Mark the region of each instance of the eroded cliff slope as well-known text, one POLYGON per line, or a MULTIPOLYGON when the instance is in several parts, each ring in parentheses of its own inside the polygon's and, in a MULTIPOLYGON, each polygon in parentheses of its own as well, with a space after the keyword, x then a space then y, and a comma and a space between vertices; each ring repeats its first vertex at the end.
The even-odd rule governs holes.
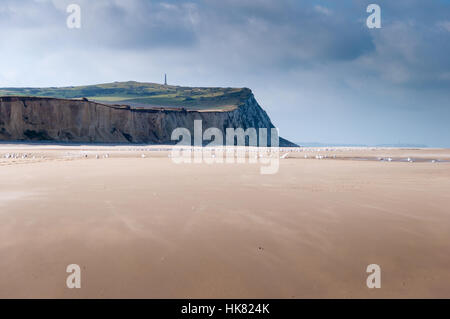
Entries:
MULTIPOLYGON (((203 128, 216 127, 225 131, 226 128, 270 128, 274 127, 266 113, 258 104, 251 92, 246 99, 231 109, 211 110, 187 110, 183 108, 136 108, 128 106, 102 104, 84 99, 78 100, 38 97, 12 96, 0 97, 0 141, 41 141, 64 142, 93 143, 141 143, 170 144, 172 131, 179 126, 189 129, 193 135, 194 120, 202 120, 203 128)), ((291 146, 290 142, 280 139, 280 146, 291 146)))

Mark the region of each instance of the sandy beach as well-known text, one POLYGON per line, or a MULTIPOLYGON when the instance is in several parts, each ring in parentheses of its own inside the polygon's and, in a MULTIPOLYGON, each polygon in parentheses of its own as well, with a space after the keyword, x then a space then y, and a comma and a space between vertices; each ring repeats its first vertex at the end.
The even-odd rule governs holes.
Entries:
POLYGON ((450 150, 430 149, 310 148, 301 152, 282 150, 278 174, 260 175, 259 164, 174 164, 164 146, 77 146, 1 144, 0 152, 0 298, 450 298, 450 150), (70 264, 79 264, 82 270, 82 289, 68 289, 66 267, 70 264), (366 266, 377 263, 382 269, 382 288, 368 290, 366 266))

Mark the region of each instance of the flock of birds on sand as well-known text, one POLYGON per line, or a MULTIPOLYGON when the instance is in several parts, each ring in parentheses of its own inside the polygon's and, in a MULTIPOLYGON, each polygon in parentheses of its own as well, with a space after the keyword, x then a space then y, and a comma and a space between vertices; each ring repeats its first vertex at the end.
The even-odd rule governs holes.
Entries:
MULTIPOLYGON (((302 158, 297 156, 291 156, 292 153, 305 152, 309 152, 302 157, 305 159, 334 159, 338 158, 336 154, 318 154, 314 155, 309 153, 316 152, 323 152, 338 151, 337 149, 331 148, 320 149, 308 148, 279 148, 274 151, 270 147, 263 151, 257 148, 253 148, 245 151, 244 154, 248 152, 249 156, 259 157, 272 156, 273 152, 274 154, 285 153, 280 156, 280 159, 295 158, 302 158)), ((395 161, 400 162, 407 162, 412 163, 416 161, 416 160, 410 157, 406 158, 378 157, 370 157, 362 158, 356 157, 352 158, 346 157, 347 159, 366 160, 375 160, 389 162, 395 161)), ((111 156, 107 153, 91 155, 87 155, 93 153, 84 151, 85 152, 79 152, 75 154, 67 152, 64 157, 77 158, 93 158, 98 159, 102 158, 106 159, 111 156)), ((31 154, 9 153, 5 153, 2 158, 9 159, 23 159, 21 160, 30 159, 44 159, 45 157, 31 154)), ((124 151, 140 152, 161 151, 170 151, 170 148, 159 149, 159 148, 138 148, 134 149, 121 150, 124 151)), ((141 153, 140 158, 147 158, 148 154, 141 153)), ((427 160, 433 164, 439 161, 435 159, 427 160)), ((186 148, 180 150, 197 150, 194 148, 186 148)), ((212 158, 216 157, 215 153, 210 153, 212 158)), ((350 150, 352 149, 338 149, 341 151, 350 150)), ((171 157, 170 153, 167 157, 171 157)))
POLYGON ((3 158, 8 159, 25 159, 29 158, 36 159, 36 157, 35 155, 29 156, 28 154, 8 153, 4 155, 3 158))

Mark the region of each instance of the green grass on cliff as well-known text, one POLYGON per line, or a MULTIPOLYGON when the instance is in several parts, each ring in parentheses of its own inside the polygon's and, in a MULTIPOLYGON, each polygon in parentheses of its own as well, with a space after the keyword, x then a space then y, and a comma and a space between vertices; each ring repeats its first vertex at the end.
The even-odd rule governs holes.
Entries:
POLYGON ((205 109, 229 109, 242 103, 250 96, 250 89, 232 88, 219 88, 185 87, 165 85, 150 83, 142 83, 131 81, 129 82, 118 82, 88 86, 36 88, 0 88, 0 96, 26 96, 47 97, 71 99, 79 99, 84 97, 91 100, 103 103, 129 105, 133 107, 182 107, 188 109, 204 110, 205 109))

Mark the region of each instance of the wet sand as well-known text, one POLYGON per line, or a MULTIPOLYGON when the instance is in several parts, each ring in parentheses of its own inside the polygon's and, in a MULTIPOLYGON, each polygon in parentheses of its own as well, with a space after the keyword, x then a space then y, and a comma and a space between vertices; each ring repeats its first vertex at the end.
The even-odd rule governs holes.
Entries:
POLYGON ((429 159, 450 160, 450 150, 363 149, 338 148, 290 152, 286 149, 279 154, 290 153, 280 161, 279 173, 272 175, 260 175, 260 164, 174 164, 168 156, 169 152, 161 147, 0 145, 0 298, 342 298, 450 298, 450 163, 442 162, 430 163, 429 159), (366 266, 377 263, 382 269, 382 288, 368 290, 366 266), (68 289, 66 267, 70 264, 79 264, 82 270, 81 289, 68 289), (387 157, 428 159, 422 162, 357 161, 357 157, 372 158, 387 157), (5 158, 5 154, 16 154, 15 158, 5 158), (328 158, 316 159, 316 154, 322 154, 328 158))

